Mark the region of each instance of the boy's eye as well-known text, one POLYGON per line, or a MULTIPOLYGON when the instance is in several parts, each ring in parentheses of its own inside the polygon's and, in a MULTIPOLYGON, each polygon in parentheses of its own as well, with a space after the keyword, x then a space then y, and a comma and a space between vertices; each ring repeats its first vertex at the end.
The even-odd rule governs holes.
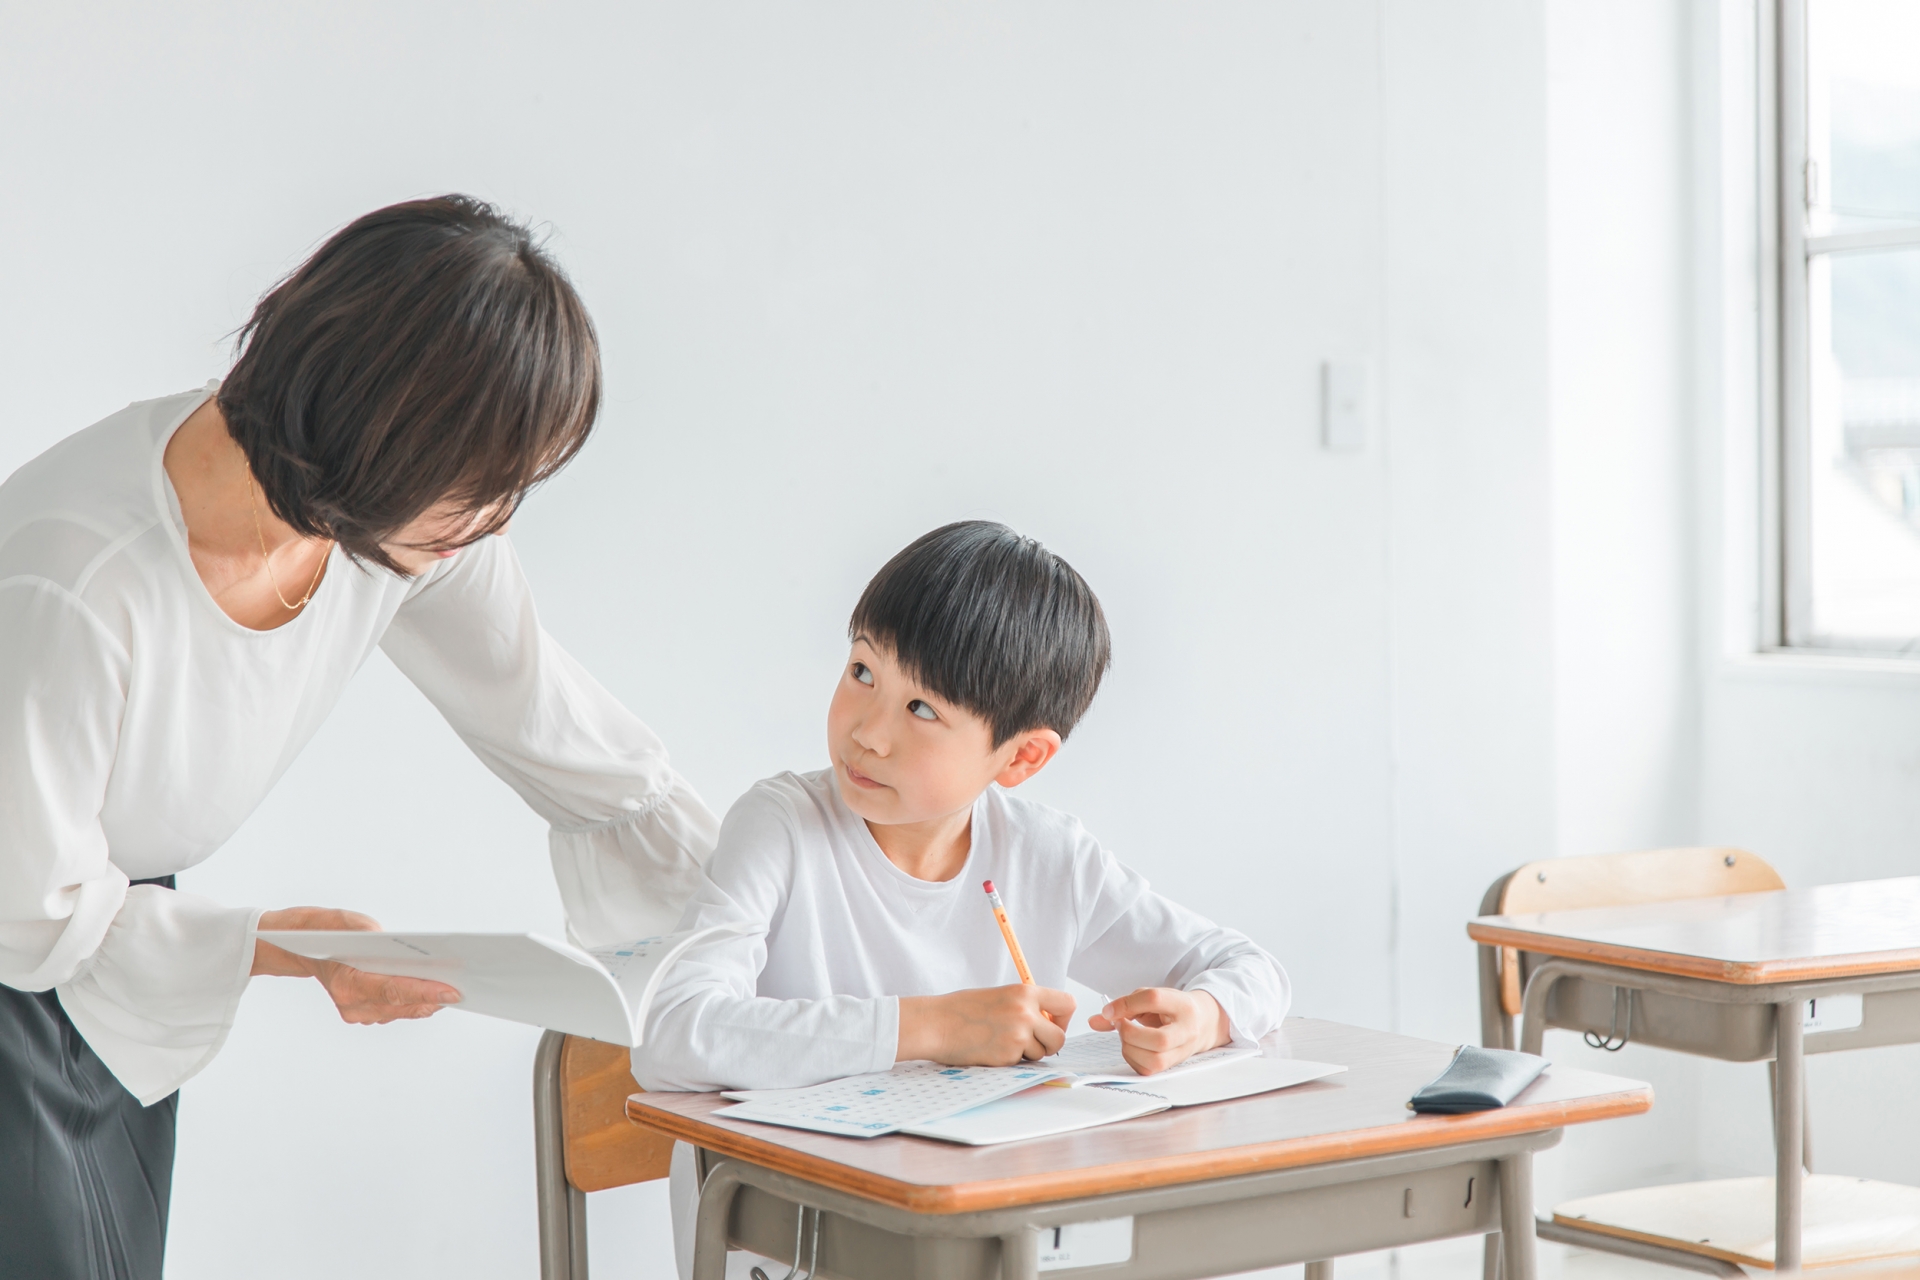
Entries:
POLYGON ((870 686, 874 683, 871 671, 865 664, 857 661, 852 664, 851 673, 857 681, 870 686))
POLYGON ((937 715, 931 706, 922 700, 914 699, 907 704, 908 711, 917 717, 926 720, 937 720, 937 715))

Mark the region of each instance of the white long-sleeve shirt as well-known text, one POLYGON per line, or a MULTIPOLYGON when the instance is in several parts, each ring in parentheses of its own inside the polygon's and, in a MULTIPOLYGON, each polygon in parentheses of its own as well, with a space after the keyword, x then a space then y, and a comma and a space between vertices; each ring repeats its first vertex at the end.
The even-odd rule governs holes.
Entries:
POLYGON ((1073 817, 990 786, 973 805, 969 858, 958 874, 943 883, 914 879, 887 859, 861 818, 846 807, 831 769, 806 775, 784 774, 757 783, 727 814, 715 853, 678 928, 736 922, 751 931, 691 950, 663 977, 633 1059, 635 1078, 651 1090, 789 1087, 889 1068, 896 1060, 900 998, 1019 982, 981 883, 995 881, 1037 983, 1059 989, 1069 977, 1111 997, 1148 985, 1210 992, 1228 1014, 1235 1041, 1255 1041, 1280 1025, 1290 1000, 1287 978, 1275 960, 1244 936, 1169 901, 1111 855, 1073 817))
POLYGON ((69 1017, 117 1078, 145 1104, 166 1096, 205 1065, 222 1045, 249 976, 258 910, 128 881, 174 874, 203 861, 239 827, 312 736, 377 643, 427 696, 479 757, 551 825, 550 853, 572 934, 592 946, 667 929, 692 893, 717 831, 713 816, 670 766, 662 743, 543 633, 518 562, 505 538, 486 537, 412 581, 333 555, 319 589, 302 614, 276 630, 252 631, 227 618, 207 592, 188 555, 184 522, 161 458, 173 431, 216 390, 203 390, 136 404, 59 443, 0 484, 0 983, 22 990, 55 989, 69 1017))

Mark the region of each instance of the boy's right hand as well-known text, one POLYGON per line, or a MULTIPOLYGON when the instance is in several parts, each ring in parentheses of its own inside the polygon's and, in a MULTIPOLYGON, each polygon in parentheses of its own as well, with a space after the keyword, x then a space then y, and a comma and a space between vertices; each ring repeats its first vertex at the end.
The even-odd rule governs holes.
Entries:
POLYGON ((900 997, 897 1061, 930 1060, 950 1065, 1006 1066, 1044 1057, 1060 1050, 1076 1002, 1067 992, 1020 984, 994 988, 965 990, 940 996, 900 997))

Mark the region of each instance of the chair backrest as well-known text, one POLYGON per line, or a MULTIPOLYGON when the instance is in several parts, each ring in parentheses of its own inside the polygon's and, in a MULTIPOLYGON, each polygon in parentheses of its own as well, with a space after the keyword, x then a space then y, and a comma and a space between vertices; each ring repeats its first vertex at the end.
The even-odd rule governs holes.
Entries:
MULTIPOLYGON (((1762 858, 1742 850, 1722 847, 1689 847, 1570 857, 1527 863, 1508 876, 1498 898, 1497 913, 1505 915, 1705 897, 1784 889, 1784 881, 1762 858)), ((1509 947, 1500 949, 1501 1006, 1509 1016, 1521 1011, 1522 995, 1517 952, 1509 947)))
POLYGON ((641 1091, 631 1074, 629 1049, 569 1035, 562 1046, 560 1070, 564 1163, 568 1181, 581 1191, 594 1191, 662 1178, 668 1175, 673 1139, 635 1125, 625 1114, 627 1097, 641 1091))

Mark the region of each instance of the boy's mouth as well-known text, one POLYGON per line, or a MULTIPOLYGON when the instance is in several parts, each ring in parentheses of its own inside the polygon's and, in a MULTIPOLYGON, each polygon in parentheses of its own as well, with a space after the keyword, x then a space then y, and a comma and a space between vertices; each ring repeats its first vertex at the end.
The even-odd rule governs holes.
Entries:
POLYGON ((858 786, 868 789, 882 789, 884 785, 862 773, 850 764, 845 764, 845 769, 850 780, 858 786))

